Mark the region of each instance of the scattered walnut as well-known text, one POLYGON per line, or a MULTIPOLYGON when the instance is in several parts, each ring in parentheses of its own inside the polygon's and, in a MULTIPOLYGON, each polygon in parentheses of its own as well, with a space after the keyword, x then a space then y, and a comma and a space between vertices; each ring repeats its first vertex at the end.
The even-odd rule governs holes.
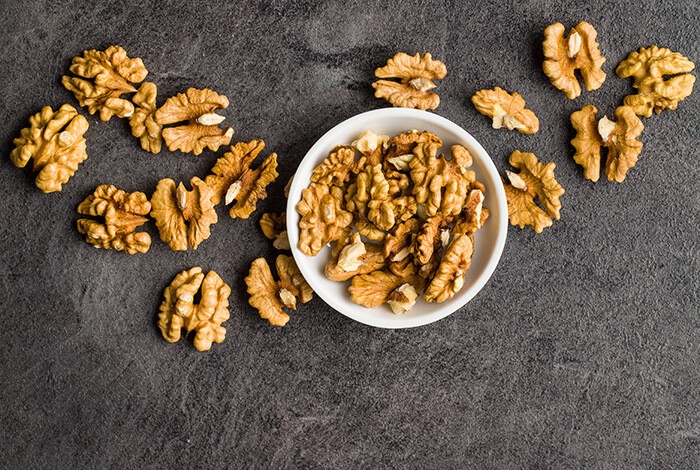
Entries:
POLYGON ((366 274, 383 268, 386 264, 386 260, 383 255, 381 245, 365 244, 361 241, 359 232, 352 233, 347 229, 343 236, 338 239, 331 253, 331 257, 325 267, 325 275, 330 279, 334 281, 344 281, 349 279, 358 274, 366 274))
POLYGON ((343 191, 340 187, 334 186, 329 187, 318 183, 313 183, 302 191, 302 199, 295 207, 301 218, 299 224, 300 232, 298 246, 301 252, 310 256, 316 256, 327 243, 337 240, 342 234, 344 229, 350 225, 353 218, 351 213, 342 208, 343 191))
POLYGON ((85 240, 97 248, 113 249, 131 254, 139 253, 145 253, 150 249, 151 237, 147 232, 136 232, 136 228, 149 221, 147 217, 151 209, 151 205, 146 195, 141 192, 127 193, 111 185, 99 185, 93 193, 80 203, 77 209, 78 213, 85 215, 98 216, 104 218, 104 224, 87 218, 78 219, 77 226, 79 233, 86 235, 85 240))
POLYGON ((21 130, 20 137, 14 139, 15 148, 10 155, 12 162, 19 168, 25 167, 30 159, 33 159, 33 170, 39 172, 35 180, 35 185, 45 193, 61 191, 62 187, 76 172, 80 163, 87 159, 86 145, 84 134, 89 126, 87 119, 78 113, 76 109, 65 103, 55 113, 50 106, 44 107, 40 112, 30 117, 30 126, 21 130))
POLYGON ((418 297, 418 294, 414 286, 408 283, 404 283, 389 294, 387 302, 395 315, 399 315, 409 311, 415 304, 418 297))
POLYGON ((186 124, 162 129, 162 135, 168 149, 172 151, 179 150, 186 153, 191 152, 198 156, 206 148, 216 152, 221 145, 228 145, 234 132, 232 128, 220 128, 218 125, 225 120, 224 116, 218 115, 215 111, 227 108, 229 104, 228 98, 209 89, 198 90, 190 87, 185 93, 181 93, 173 97, 168 98, 162 107, 155 112, 155 119, 160 126, 188 121, 186 124))
POLYGON ((355 164, 355 152, 353 148, 348 146, 340 146, 335 148, 323 162, 314 169, 311 177, 311 181, 317 183, 325 185, 335 185, 342 186, 348 179, 352 171, 355 164))
POLYGON ((62 84, 73 93, 81 106, 87 106, 90 114, 100 111, 100 120, 107 121, 114 115, 120 118, 130 117, 134 112, 134 106, 128 99, 120 98, 122 94, 137 92, 131 84, 143 81, 148 73, 141 59, 130 59, 123 48, 116 46, 111 46, 104 51, 91 50, 83 52, 83 56, 73 58, 70 71, 79 77, 62 76, 62 84))
MULTIPOLYGON (((348 289, 350 293, 352 301, 369 308, 376 308, 389 301, 393 292, 405 284, 409 284, 417 292, 422 290, 425 283, 424 279, 418 276, 414 276, 407 278, 401 277, 386 271, 375 271, 371 273, 352 277, 352 284, 348 289)), ((397 300, 395 295, 392 300, 397 300)))
POLYGON ((280 214, 272 213, 265 213, 260 220, 259 224, 264 234, 268 239, 273 240, 273 245, 276 249, 283 250, 290 250, 290 246, 288 236, 286 225, 286 215, 284 211, 280 214))
POLYGON ((369 130, 365 130, 356 140, 351 143, 351 147, 356 149, 365 156, 369 156, 378 148, 383 146, 388 141, 390 137, 384 134, 377 134, 369 130))
POLYGON ((232 204, 229 212, 230 218, 247 218, 255 211, 257 202, 267 197, 266 187, 277 178, 277 153, 270 154, 257 169, 251 171, 250 166, 264 148, 265 144, 262 140, 252 140, 248 142, 240 142, 230 147, 230 151, 218 160, 212 170, 212 174, 208 175, 205 180, 208 186, 215 192, 211 202, 216 206, 223 199, 226 205, 232 204))
POLYGON ((466 273, 470 267, 474 249, 473 236, 466 234, 457 234, 452 240, 448 246, 434 276, 426 288, 424 296, 425 300, 429 302, 442 302, 452 297, 461 290, 464 284, 466 273))
POLYGON ((535 134, 539 129, 539 121, 535 114, 530 110, 525 108, 525 101, 519 93, 509 93, 498 86, 491 90, 481 90, 475 93, 471 99, 475 107, 480 113, 492 118, 493 122, 492 124, 493 128, 498 129, 504 127, 510 130, 517 129, 520 133, 527 134, 535 134))
POLYGON ((438 60, 433 60, 431 54, 427 52, 422 58, 419 53, 413 56, 400 52, 390 59, 384 67, 376 69, 375 74, 379 79, 392 78, 398 78, 400 82, 388 80, 378 80, 371 85, 375 88, 375 97, 383 98, 396 107, 417 108, 423 110, 429 110, 436 109, 441 101, 438 95, 428 91, 437 87, 431 80, 444 78, 447 73, 446 65, 438 60))
POLYGON ((164 290, 164 299, 160 306, 158 325, 165 340, 172 343, 178 341, 181 337, 181 330, 185 329, 187 333, 195 331, 194 346, 198 351, 208 351, 214 342, 219 343, 223 342, 227 331, 221 324, 230 318, 228 298, 232 290, 222 280, 215 271, 211 271, 205 276, 200 267, 194 267, 178 274, 169 286, 164 290), (201 286, 201 299, 198 304, 193 303, 195 296, 200 290, 201 286))
POLYGON ((609 181, 624 182, 628 170, 634 166, 642 150, 643 144, 637 140, 644 128, 643 123, 635 114, 634 109, 628 106, 618 107, 615 111, 616 122, 604 117, 596 123, 597 109, 592 105, 586 105, 580 111, 574 112, 571 116, 572 125, 577 132, 576 136, 571 142, 576 150, 574 160, 584 168, 584 177, 592 181, 597 181, 600 173, 601 146, 607 147, 608 151, 606 163, 606 174, 609 181))
POLYGON ((624 101, 625 105, 632 107, 637 115, 650 117, 653 110, 657 114, 666 109, 673 110, 677 108, 678 103, 690 95, 694 86, 695 76, 688 73, 694 69, 694 63, 679 53, 671 51, 667 48, 660 48, 655 45, 632 53, 617 66, 616 73, 622 78, 632 77, 634 81, 633 86, 638 90, 638 94, 627 96, 624 101), (665 80, 664 75, 675 75, 665 80))
POLYGON ((133 103, 136 107, 134 113, 129 117, 129 121, 133 136, 139 138, 142 149, 155 154, 160 152, 162 145, 162 127, 155 119, 157 90, 156 85, 150 82, 144 82, 132 99, 133 103))
POLYGON ((193 249, 197 249, 198 245, 210 236, 210 225, 216 223, 218 219, 212 201, 215 192, 203 181, 197 177, 193 177, 190 181, 193 190, 187 191, 182 183, 176 186, 174 181, 166 178, 159 181, 156 190, 151 198, 152 209, 151 215, 155 220, 160 233, 161 240, 168 244, 173 251, 187 250, 188 246, 193 249))
POLYGON ((283 307, 295 310, 297 299, 306 304, 312 299, 313 291, 301 274, 293 258, 285 255, 278 255, 276 262, 276 268, 280 280, 275 282, 267 261, 263 258, 259 258, 253 261, 248 275, 245 280, 250 297, 249 304, 258 310, 260 317, 267 320, 274 326, 284 326, 289 320, 288 314, 284 312, 283 307))
POLYGON ((555 163, 541 164, 533 153, 521 152, 516 150, 510 155, 509 164, 520 170, 520 174, 506 171, 510 184, 504 184, 507 199, 509 220, 512 225, 522 228, 528 224, 536 233, 541 233, 543 229, 552 225, 552 218, 559 220, 561 204, 559 198, 565 191, 554 178, 555 163), (535 197, 539 198, 544 210, 534 203, 535 197))
POLYGON ((579 70, 583 78, 587 91, 599 89, 606 77, 601 67, 606 60, 600 53, 596 39, 597 33, 593 26, 586 22, 581 22, 571 30, 568 38, 564 38, 565 28, 560 22, 549 26, 545 30, 545 39, 543 43, 543 50, 545 58, 543 65, 544 72, 555 87, 563 91, 569 99, 574 99, 581 94, 581 87, 575 75, 575 71, 579 70))

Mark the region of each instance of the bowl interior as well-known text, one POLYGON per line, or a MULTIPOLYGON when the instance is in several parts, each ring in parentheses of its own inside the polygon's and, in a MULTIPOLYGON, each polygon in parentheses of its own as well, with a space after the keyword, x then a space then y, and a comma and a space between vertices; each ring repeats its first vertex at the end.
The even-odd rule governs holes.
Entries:
POLYGON ((450 121, 432 113, 411 109, 389 108, 367 112, 353 117, 339 124, 322 136, 309 151, 297 169, 289 193, 287 208, 287 224, 290 243, 294 257, 302 273, 316 293, 331 307, 350 318, 372 326, 388 328, 400 328, 420 326, 439 320, 464 306, 485 284, 493 272, 502 252, 507 232, 507 209, 504 189, 496 168, 487 153, 469 133, 450 121), (472 168, 486 188, 484 205, 491 212, 488 221, 475 235, 475 251, 471 267, 466 276, 464 288, 452 298, 442 303, 428 303, 420 299, 410 311, 402 315, 394 315, 387 305, 372 309, 365 308, 352 302, 347 291, 351 281, 341 282, 332 281, 324 276, 324 267, 330 256, 330 248, 326 247, 315 257, 310 257, 300 252, 297 247, 299 232, 298 226, 299 216, 294 207, 301 198, 301 191, 308 186, 313 169, 327 157, 332 148, 338 145, 348 144, 357 138, 361 132, 368 130, 392 136, 411 129, 431 131, 440 137, 444 144, 441 152, 448 155, 450 145, 461 144, 469 150, 474 160, 472 168))

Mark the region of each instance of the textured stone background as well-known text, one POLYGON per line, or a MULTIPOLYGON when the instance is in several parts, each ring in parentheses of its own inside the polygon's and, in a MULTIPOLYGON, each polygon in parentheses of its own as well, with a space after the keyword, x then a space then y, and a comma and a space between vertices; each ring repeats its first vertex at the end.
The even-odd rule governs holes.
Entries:
POLYGON ((0 465, 9 468, 365 467, 484 468, 698 468, 700 451, 699 182, 698 158, 699 90, 676 110, 645 120, 644 153, 624 184, 587 182, 571 158, 569 113, 590 102, 609 115, 632 87, 612 73, 618 62, 638 47, 659 43, 700 61, 698 1, 502 2, 495 5, 409 0, 393 3, 341 1, 71 2, 27 0, 0 5, 0 75, 3 79, 0 138, 0 244, 0 465), (398 50, 432 53, 446 62, 449 72, 438 88, 443 101, 437 112, 463 126, 482 143, 502 171, 512 149, 530 150, 557 164, 557 176, 566 189, 561 220, 540 235, 511 228, 500 266, 484 290, 461 311, 431 326, 388 332, 358 324, 329 309, 318 298, 300 310, 283 330, 267 326, 247 304, 243 279, 254 256, 275 254, 256 226, 260 213, 282 208, 284 183, 313 142, 333 125, 357 113, 385 106, 370 90, 373 70, 398 50), (244 221, 223 217, 197 252, 173 252, 156 240, 147 256, 98 251, 84 243, 75 228, 75 206, 101 182, 151 193, 160 177, 184 179, 206 174, 216 157, 210 152, 198 157, 164 152, 156 157, 141 151, 124 121, 89 118, 89 157, 62 193, 45 195, 34 187, 31 172, 16 169, 9 160, 12 139, 42 105, 78 104, 59 82, 73 55, 112 44, 122 44, 132 56, 142 57, 163 98, 192 86, 213 88, 232 99, 226 114, 239 139, 262 138, 280 155, 281 177, 254 217, 244 221), (188 341, 168 345, 154 324, 162 290, 177 272, 194 265, 217 270, 233 289, 227 340, 207 353, 197 353, 188 341), (602 88, 569 102, 540 72, 542 29, 557 20, 571 26, 584 19, 597 26, 608 79, 602 88), (533 137, 495 130, 467 101, 476 90, 497 85, 521 92, 541 119, 541 131, 533 137))

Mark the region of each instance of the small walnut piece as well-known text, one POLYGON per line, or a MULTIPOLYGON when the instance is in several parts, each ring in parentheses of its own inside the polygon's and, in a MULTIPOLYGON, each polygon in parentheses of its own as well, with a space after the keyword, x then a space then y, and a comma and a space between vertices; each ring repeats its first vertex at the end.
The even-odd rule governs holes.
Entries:
POLYGON ((210 237, 210 225, 216 223, 218 219, 212 201, 215 192, 203 181, 195 176, 190 181, 192 191, 187 191, 182 183, 176 186, 174 181, 166 178, 159 181, 156 190, 151 198, 152 209, 150 214, 155 220, 160 234, 161 240, 168 244, 172 250, 179 251, 189 248, 196 249, 201 242, 210 237))
POLYGON ((461 290, 464 285, 466 273, 470 267, 474 249, 473 236, 460 233, 455 236, 448 246, 434 276, 426 288, 424 297, 427 302, 442 302, 452 297, 461 290))
POLYGON ((409 283, 404 283, 389 294, 387 302, 395 315, 399 315, 409 311, 415 304, 418 297, 418 294, 415 288, 409 283))
POLYGON ((111 185, 99 185, 93 193, 80 203, 77 209, 78 213, 103 218, 105 223, 83 217, 77 221, 78 233, 85 234, 85 241, 98 248, 113 249, 131 254, 148 252, 151 244, 151 236, 145 232, 136 232, 137 228, 148 221, 147 217, 151 209, 151 205, 146 195, 141 192, 127 193, 111 185))
POLYGON ((217 126, 225 120, 224 116, 216 114, 217 110, 228 108, 229 102, 226 96, 220 95, 209 89, 201 89, 190 88, 185 92, 169 98, 155 113, 156 122, 161 126, 184 122, 188 123, 179 126, 163 128, 162 135, 168 149, 172 151, 179 150, 186 153, 191 152, 198 156, 206 148, 216 152, 221 145, 229 145, 234 131, 231 127, 223 128, 217 126))
POLYGON ((212 174, 208 175, 205 180, 207 184, 215 192, 212 201, 215 206, 223 200, 226 205, 232 204, 229 210, 230 218, 247 218, 255 211, 258 201, 267 198, 266 187, 278 177, 277 166, 277 153, 270 154, 257 169, 251 171, 250 166, 264 148, 265 144, 262 140, 252 140, 248 142, 240 142, 230 147, 230 151, 218 159, 212 170, 212 174))
POLYGON ((140 139, 142 149, 155 154, 160 152, 162 145, 162 127, 155 119, 157 89, 156 85, 150 82, 144 82, 132 99, 133 103, 136 107, 134 112, 129 118, 129 122, 132 131, 132 135, 140 139))
POLYGON ((273 240, 273 245, 276 249, 283 250, 290 250, 290 247, 286 225, 286 215, 284 211, 280 214, 272 213, 264 213, 259 222, 260 227, 267 239, 273 240))
POLYGON ((504 184, 507 199, 509 220, 512 225, 522 228, 528 225, 537 233, 541 233, 543 229, 552 225, 552 218, 559 220, 561 204, 559 198, 565 192, 553 176, 556 165, 552 162, 545 164, 540 163, 534 154, 522 152, 516 150, 510 155, 509 164, 520 170, 520 173, 506 172, 511 184, 504 184), (537 196, 543 208, 536 205, 534 200, 537 196))
POLYGON ((29 160, 33 158, 33 170, 39 172, 35 180, 35 185, 45 193, 61 191, 62 187, 76 172, 80 163, 87 159, 86 145, 84 134, 89 126, 87 119, 78 113, 76 109, 65 103, 55 113, 50 106, 44 107, 41 111, 30 118, 30 127, 22 129, 20 136, 14 140, 15 149, 11 152, 10 157, 15 166, 22 168, 26 166, 29 160))
POLYGON ((195 331, 194 346, 198 351, 208 351, 214 342, 219 343, 223 342, 227 331, 221 324, 230 318, 228 301, 231 291, 228 285, 222 281, 216 272, 211 271, 205 276, 200 267, 194 267, 178 274, 169 286, 164 290, 164 299, 161 304, 158 325, 165 340, 172 343, 180 340, 182 328, 188 333, 195 331), (195 305, 194 297, 201 289, 200 302, 195 305))
MULTIPOLYGON (((416 292, 421 291, 424 285, 424 280, 418 276, 413 276, 406 278, 384 271, 375 271, 368 274, 358 275, 352 278, 352 283, 349 289, 352 301, 360 305, 370 308, 376 308, 389 301, 391 294, 405 284, 409 284, 416 292)), ((405 293, 408 288, 404 288, 405 293)))
POLYGON ((440 100, 438 95, 429 91, 437 87, 432 80, 445 78, 447 71, 445 64, 438 60, 433 60, 431 54, 427 52, 422 58, 419 53, 413 56, 400 52, 390 59, 385 66, 376 69, 375 74, 380 79, 372 84, 375 89, 375 97, 383 98, 396 107, 417 108, 423 110, 433 110, 439 106, 440 100), (383 79, 392 78, 400 79, 399 82, 383 79))
POLYGON ((377 134, 370 130, 365 130, 356 140, 351 143, 351 147, 356 149, 365 156, 372 154, 377 148, 384 145, 390 138, 387 134, 377 134))
POLYGON ((100 111, 100 120, 107 121, 114 115, 120 118, 130 117, 134 112, 134 106, 130 101, 120 97, 124 94, 137 92, 131 83, 138 83, 144 80, 148 72, 140 58, 130 59, 127 55, 125 50, 119 46, 111 46, 104 51, 91 50, 83 52, 83 56, 73 58, 70 71, 79 77, 62 76, 62 84, 73 93, 81 106, 87 106, 90 114, 100 111))
POLYGON ((340 187, 334 186, 329 187, 318 183, 313 183, 302 191, 302 199, 295 207, 301 218, 299 225, 300 230, 298 246, 301 252, 310 256, 316 256, 326 244, 341 237, 344 229, 352 223, 353 217, 351 213, 342 208, 343 191, 340 187))
POLYGON ((365 255, 367 251, 364 244, 361 240, 360 234, 356 232, 353 235, 350 243, 342 249, 339 255, 337 266, 342 270, 346 272, 355 271, 364 263, 361 257, 365 255))
POLYGON ((359 233, 352 233, 350 229, 346 229, 343 234, 336 242, 331 252, 331 256, 325 267, 325 274, 328 279, 335 281, 345 281, 358 274, 366 274, 383 268, 386 264, 386 259, 383 255, 381 246, 373 244, 364 244, 361 240, 359 233))
POLYGON ((651 117, 652 111, 658 114, 665 109, 672 110, 676 109, 679 103, 691 94, 696 77, 688 73, 694 69, 694 63, 679 53, 673 52, 667 48, 660 48, 655 45, 632 53, 618 65, 616 72, 619 77, 624 78, 632 77, 634 81, 633 86, 638 90, 638 94, 627 96, 624 101, 625 105, 632 107, 637 115, 651 117), (666 80, 664 75, 674 75, 666 80))
POLYGON ((250 297, 249 304, 258 310, 260 317, 267 320, 274 326, 283 326, 289 321, 289 315, 284 311, 283 307, 295 310, 297 300, 306 303, 312 299, 313 291, 303 277, 292 257, 279 255, 276 260, 276 268, 280 281, 275 281, 267 261, 263 258, 259 258, 253 261, 248 275, 245 280, 250 297))
POLYGON ((581 22, 571 30, 568 38, 564 38, 565 28, 560 22, 546 27, 544 34, 543 50, 545 58, 543 65, 544 72, 555 87, 563 91, 569 99, 574 99, 581 94, 581 87, 575 75, 575 71, 579 70, 583 78, 587 90, 591 91, 600 88, 604 81, 606 76, 601 67, 606 60, 601 54, 596 40, 597 33, 593 26, 586 22, 581 22))
POLYGON ((603 142, 597 128, 596 121, 596 115, 598 111, 593 105, 587 104, 580 110, 572 113, 570 120, 576 132, 576 137, 570 141, 576 150, 573 158, 575 162, 583 167, 584 171, 584 178, 594 182, 598 181, 600 173, 600 169, 601 149, 603 142))
POLYGON ((491 90, 479 90, 471 99, 473 104, 479 112, 493 119, 493 128, 498 129, 504 127, 510 130, 517 129, 520 133, 527 134, 535 134, 539 129, 539 121, 535 114, 530 110, 525 108, 525 101, 519 93, 510 93, 498 87, 491 90))

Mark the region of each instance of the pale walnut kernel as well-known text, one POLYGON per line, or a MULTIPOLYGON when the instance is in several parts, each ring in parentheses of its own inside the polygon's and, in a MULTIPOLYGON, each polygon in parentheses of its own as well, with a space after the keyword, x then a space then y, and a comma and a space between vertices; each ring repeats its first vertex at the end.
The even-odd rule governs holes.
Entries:
POLYGON ((103 223, 87 218, 78 219, 77 226, 79 233, 84 234, 86 242, 98 248, 113 249, 131 254, 148 252, 151 244, 151 236, 145 232, 136 232, 137 228, 148 221, 147 217, 151 209, 151 205, 146 195, 141 192, 127 193, 111 185, 99 185, 92 194, 79 204, 77 211, 80 214, 104 218, 103 223))
POLYGON ((278 177, 277 166, 277 153, 270 154, 257 169, 251 171, 250 166, 264 148, 265 144, 262 140, 252 140, 248 142, 239 142, 234 145, 218 160, 205 180, 207 185, 213 189, 214 193, 212 202, 215 206, 224 200, 225 205, 230 205, 229 214, 231 218, 247 218, 255 211, 258 201, 267 198, 266 188, 278 177))
POLYGON ((132 99, 133 104, 136 106, 134 112, 129 118, 129 123, 132 131, 132 135, 140 139, 142 149, 155 154, 160 152, 162 145, 162 126, 155 120, 157 89, 156 85, 150 82, 144 82, 132 99))
POLYGON ((232 128, 222 128, 218 125, 225 120, 224 116, 218 115, 215 111, 227 108, 229 104, 228 98, 209 89, 201 89, 190 88, 185 92, 169 98, 155 113, 155 119, 160 126, 185 122, 187 123, 178 126, 165 128, 161 131, 167 147, 171 151, 179 150, 186 153, 191 152, 198 156, 206 148, 216 152, 220 146, 229 144, 234 132, 232 128))
POLYGON ((601 67, 606 59, 601 55, 597 41, 597 33, 593 26, 586 22, 581 22, 571 30, 568 38, 564 38, 565 28, 560 22, 546 27, 544 34, 543 50, 545 58, 543 65, 544 72, 555 87, 563 91, 569 99, 574 99, 581 94, 581 87, 575 75, 575 71, 579 70, 583 78, 587 91, 599 89, 606 77, 601 67))
POLYGON ((169 245, 172 250, 178 251, 197 248, 201 242, 210 237, 210 225, 216 223, 218 219, 212 201, 215 192, 203 181, 197 177, 193 177, 190 182, 193 190, 187 191, 183 184, 176 185, 174 181, 166 178, 159 181, 156 190, 151 198, 151 216, 155 219, 160 235, 161 240, 169 245))
POLYGON ((664 110, 675 110, 680 102, 688 97, 692 92, 696 77, 688 73, 694 69, 694 63, 679 53, 671 51, 667 48, 660 48, 655 45, 632 53, 618 65, 616 72, 619 77, 624 78, 632 77, 634 80, 633 85, 639 92, 635 95, 630 95, 625 98, 624 104, 633 108, 636 114, 650 118, 652 112, 659 113, 664 110), (666 80, 664 75, 674 75, 666 80))
POLYGON ((14 140, 15 149, 11 152, 10 157, 15 166, 22 168, 26 166, 29 160, 33 159, 33 170, 39 172, 35 180, 36 186, 45 193, 61 191, 62 187, 76 172, 80 163, 87 159, 86 144, 84 135, 89 126, 87 119, 78 113, 76 109, 65 103, 55 113, 50 106, 44 107, 40 112, 30 117, 30 127, 22 129, 19 137, 14 140))
POLYGON ((264 234, 268 239, 273 240, 273 245, 276 249, 283 250, 290 250, 290 247, 286 225, 286 215, 284 211, 280 214, 272 213, 264 213, 259 222, 259 225, 264 234))
POLYGON ((228 285, 222 281, 216 272, 210 271, 205 277, 200 267, 194 267, 178 274, 169 286, 164 290, 164 299, 161 304, 158 325, 165 340, 172 343, 180 340, 182 328, 188 333, 195 331, 194 346, 198 351, 208 351, 214 342, 219 343, 223 342, 227 331, 221 324, 229 319, 228 300, 231 291, 228 285), (194 304, 195 295, 200 291, 201 286, 200 303, 194 304))
POLYGON ((298 247, 302 253, 311 256, 316 256, 327 243, 337 240, 343 234, 343 230, 351 224, 353 217, 351 213, 342 208, 343 190, 335 185, 330 187, 316 183, 312 183, 302 191, 302 200, 296 205, 296 209, 301 217, 299 224, 300 231, 298 247))
POLYGON ((504 127, 509 130, 515 129, 524 134, 535 134, 539 129, 539 121, 536 115, 530 110, 525 108, 525 101, 519 93, 509 93, 498 86, 491 90, 481 90, 475 93, 471 99, 476 109, 482 114, 489 117, 493 120, 492 125, 493 129, 499 129, 504 127))
POLYGON ((397 289, 405 284, 409 284, 417 291, 421 291, 425 282, 420 276, 414 276, 406 278, 384 271, 375 271, 371 273, 354 276, 349 290, 353 302, 368 308, 376 308, 389 301, 390 295, 397 289))
POLYGON ((437 60, 433 60, 431 54, 427 53, 422 57, 418 54, 413 56, 400 52, 390 59, 385 66, 376 69, 375 74, 380 79, 372 84, 375 89, 375 97, 384 99, 394 106, 399 107, 417 108, 423 110, 429 110, 436 109, 441 101, 438 95, 429 91, 437 87, 432 80, 445 78, 447 71, 445 64, 437 60), (400 79, 399 82, 383 79, 390 78, 400 79))
POLYGON ((62 76, 62 84, 73 93, 81 106, 87 106, 91 115, 99 111, 101 121, 107 121, 114 115, 120 118, 130 117, 134 112, 134 106, 130 101, 120 97, 124 94, 137 92, 131 83, 138 83, 144 80, 148 73, 141 58, 130 59, 123 48, 116 46, 111 46, 104 51, 91 50, 83 52, 83 56, 73 58, 70 71, 79 77, 62 76))
POLYGON ((382 147, 390 138, 388 135, 375 133, 369 130, 365 130, 355 141, 353 141, 350 146, 356 149, 365 156, 369 156, 378 148, 382 147))
POLYGON ((292 257, 282 255, 278 255, 276 262, 277 273, 280 278, 279 282, 274 279, 267 261, 263 258, 259 258, 253 261, 248 276, 244 279, 250 296, 249 304, 258 310, 260 317, 267 320, 272 326, 284 326, 289 320, 289 316, 282 308, 296 310, 297 299, 305 304, 313 298, 313 291, 303 277, 292 257))
POLYGON ((395 315, 400 315, 410 310, 415 304, 418 297, 418 294, 415 288, 409 283, 404 283, 389 294, 387 302, 395 315))
POLYGON ((537 233, 541 233, 543 229, 552 225, 552 218, 559 220, 561 205, 559 198, 565 191, 555 179, 554 172, 556 165, 552 162, 545 164, 540 163, 535 155, 531 153, 520 152, 516 150, 510 155, 509 164, 520 170, 520 173, 506 172, 511 184, 504 184, 507 199, 509 220, 512 225, 522 228, 529 226, 537 233), (537 197, 544 208, 541 208, 533 201, 537 197))

